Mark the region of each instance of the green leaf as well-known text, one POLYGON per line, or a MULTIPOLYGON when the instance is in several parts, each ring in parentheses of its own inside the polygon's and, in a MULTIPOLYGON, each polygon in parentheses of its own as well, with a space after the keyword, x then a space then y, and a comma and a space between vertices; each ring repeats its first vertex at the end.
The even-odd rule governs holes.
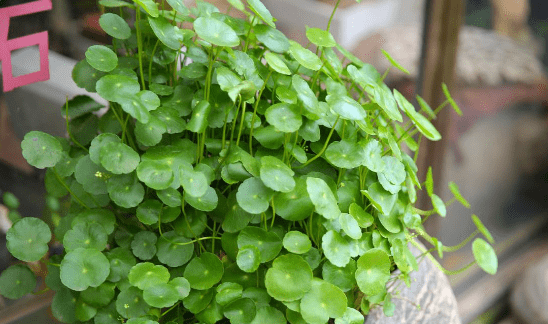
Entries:
POLYGON ((158 17, 159 13, 158 6, 159 5, 153 1, 155 0, 132 0, 144 9, 150 16, 154 17, 158 17))
POLYGON ((301 232, 297 231, 290 231, 285 234, 283 240, 283 244, 284 248, 290 252, 297 254, 303 254, 308 252, 312 247, 311 241, 307 235, 301 232))
POLYGON ((149 260, 155 255, 157 251, 156 246, 157 240, 157 236, 152 232, 146 231, 143 231, 136 233, 131 243, 131 248, 134 255, 142 260, 149 260))
POLYGON ((151 91, 147 90, 141 90, 143 91, 139 91, 136 95, 145 106, 149 112, 157 109, 160 106, 161 102, 158 96, 158 95, 151 91))
POLYGON ((194 244, 190 243, 190 240, 184 237, 179 235, 174 231, 165 232, 158 240, 157 245, 157 256, 159 261, 170 267, 177 267, 187 263, 192 257, 194 250, 194 244))
POLYGON ((431 196, 434 194, 434 184, 432 172, 432 168, 433 167, 429 166, 427 172, 425 181, 425 185, 428 195, 431 196))
POLYGON ((356 267, 356 263, 352 258, 349 263, 344 267, 338 267, 334 265, 328 261, 323 264, 322 271, 322 278, 326 281, 340 288, 344 292, 348 291, 355 287, 356 283, 355 276, 356 267))
POLYGON ((236 196, 237 201, 240 207, 247 212, 254 214, 259 214, 267 210, 269 205, 269 201, 272 197, 274 192, 270 188, 266 187, 263 183, 260 178, 253 177, 245 180, 239 187, 236 196))
POLYGON ((110 263, 104 254, 94 249, 78 248, 67 253, 63 259, 60 266, 60 277, 63 284, 73 290, 82 291, 90 287, 96 287, 102 284, 108 276, 110 271, 110 263))
POLYGON ((48 251, 48 244, 51 239, 51 232, 47 224, 40 219, 32 217, 25 217, 18 221, 6 232, 7 248, 14 257, 22 261, 31 262, 40 260, 48 251))
POLYGON ((336 96, 330 95, 327 99, 329 106, 333 111, 344 119, 349 120, 362 120, 368 116, 362 106, 355 100, 347 96, 336 96))
POLYGON ((147 304, 153 307, 159 308, 170 307, 174 305, 179 299, 179 294, 176 287, 167 283, 156 283, 155 285, 145 288, 143 294, 143 298, 147 304))
MULTIPOLYGON (((88 114, 86 113, 94 112, 104 107, 103 105, 98 103, 90 97, 85 95, 77 95, 67 102, 68 110, 68 118, 73 119, 71 118, 75 118, 88 114)), ((61 110, 62 116, 66 118, 67 116, 66 106, 63 106, 61 110)))
POLYGON ((179 300, 186 298, 189 294, 191 290, 190 285, 187 279, 183 277, 176 277, 169 281, 168 283, 177 289, 178 295, 179 300))
POLYGON ((252 299, 246 298, 240 298, 228 304, 223 307, 223 313, 225 317, 229 319, 231 323, 249 323, 255 318, 256 314, 256 306, 252 299))
POLYGON ((303 318, 307 323, 314 324, 324 324, 331 318, 337 318, 343 316, 347 307, 347 298, 341 289, 326 281, 315 278, 312 282, 312 287, 308 293, 303 297, 300 304, 301 314, 303 318))
POLYGON ((492 275, 496 274, 498 266, 498 262, 496 254, 494 250, 491 245, 484 240, 480 238, 476 238, 473 243, 472 248, 475 259, 480 267, 486 272, 492 275))
POLYGON ((166 283, 169 281, 170 275, 168 269, 161 265, 156 265, 152 263, 148 262, 139 263, 132 267, 129 273, 128 278, 130 283, 134 286, 142 290, 152 287, 159 284, 166 283))
POLYGON ((149 187, 156 190, 161 190, 169 188, 174 178, 173 172, 170 166, 162 162, 150 160, 146 160, 140 162, 136 170, 137 175, 139 179, 143 182, 149 187))
POLYGON ((109 35, 115 38, 124 40, 129 38, 131 35, 131 30, 129 26, 125 20, 116 14, 110 13, 105 13, 99 18, 99 23, 102 29, 109 35))
POLYGON ((121 139, 117 135, 110 133, 102 133, 95 137, 92 141, 89 148, 89 155, 92 161, 96 164, 100 164, 100 151, 102 147, 108 143, 113 142, 121 143, 121 139))
POLYGON ((96 92, 96 85, 97 81, 103 77, 107 73, 99 71, 95 69, 84 59, 78 62, 74 67, 72 71, 72 78, 78 87, 83 88, 90 92, 96 92))
POLYGON ((334 38, 329 31, 327 31, 317 28, 307 28, 306 31, 306 35, 308 39, 312 43, 318 46, 325 47, 333 47, 337 45, 337 44, 334 38))
POLYGON ((218 196, 215 190, 211 187, 207 187, 206 193, 203 195, 198 197, 194 197, 190 195, 185 196, 186 201, 193 207, 198 210, 208 212, 213 211, 217 207, 218 203, 218 196))
POLYGON ((290 45, 289 52, 298 63, 306 68, 314 71, 318 71, 322 66, 322 61, 318 58, 316 54, 307 49, 306 49, 296 42, 292 40, 289 40, 290 45))
POLYGON ((167 3, 176 11, 180 14, 184 15, 185 16, 189 15, 190 13, 189 9, 184 6, 183 0, 167 0, 167 3))
POLYGON ((376 139, 371 139, 364 145, 362 145, 366 157, 363 162, 364 167, 365 166, 370 170, 378 173, 383 171, 385 167, 385 162, 382 158, 382 146, 376 139))
POLYGON ((324 180, 319 178, 309 177, 306 180, 307 187, 307 191, 309 195, 310 199, 314 205, 317 213, 323 216, 328 219, 334 219, 338 218, 341 212, 338 206, 337 201, 333 192, 324 180))
POLYGON ((405 180, 407 173, 406 173, 404 164, 396 158, 392 156, 382 156, 382 160, 384 161, 385 167, 382 173, 390 183, 394 185, 401 185, 405 180))
POLYGON ((339 217, 339 222, 343 231, 350 237, 357 240, 361 238, 362 234, 361 229, 358 223, 354 217, 349 214, 345 213, 341 213, 339 217))
POLYGON ((54 137, 46 133, 38 131, 31 131, 26 134, 22 142, 21 141, 22 154, 29 164, 37 168, 42 169, 49 167, 54 167, 63 157, 63 150, 60 142, 54 137))
POLYGON ((332 230, 330 230, 322 236, 322 248, 324 251, 325 256, 330 262, 336 266, 341 267, 345 267, 351 259, 350 248, 348 241, 343 238, 339 233, 332 230))
POLYGON ((274 20, 271 14, 268 9, 264 6, 260 0, 247 0, 248 5, 249 5, 251 10, 258 16, 268 25, 273 28, 275 28, 276 27, 273 21, 274 20))
POLYGON ((118 247, 113 249, 106 253, 106 255, 110 263, 110 271, 109 275, 106 279, 112 282, 118 282, 123 278, 127 278, 130 270, 136 263, 136 259, 127 248, 118 247))
POLYGON ((469 203, 461 194, 459 190, 459 188, 455 182, 449 182, 449 188, 451 192, 452 192, 454 196, 464 207, 469 208, 470 208, 470 204, 469 203))
POLYGON ((290 46, 289 41, 283 33, 276 29, 266 25, 259 24, 253 27, 255 35, 260 42, 262 43, 270 50, 277 53, 284 53, 288 51, 290 46))
POLYGON ((82 301, 94 307, 104 307, 110 304, 110 303, 114 297, 116 285, 110 282, 106 282, 97 287, 91 287, 85 290, 80 293, 80 297, 82 301))
POLYGON ((365 194, 370 201, 377 210, 383 214, 388 215, 391 211, 395 204, 398 197, 398 194, 392 194, 384 189, 379 182, 375 182, 369 186, 367 190, 361 190, 362 193, 365 194))
POLYGON ((209 102, 202 100, 197 104, 192 113, 192 116, 188 123, 186 128, 190 131, 196 133, 201 133, 205 130, 208 125, 208 117, 211 111, 211 106, 209 102))
POLYGON ((107 187, 110 199, 116 204, 122 207, 127 208, 136 207, 143 199, 145 191, 144 188, 138 180, 135 173, 130 173, 111 177, 107 183, 107 187))
POLYGON ((295 188, 291 191, 286 193, 276 193, 274 197, 274 205, 276 209, 276 213, 286 220, 296 221, 303 220, 309 217, 314 210, 314 206, 308 194, 307 189, 306 178, 302 177, 295 178, 296 184, 295 188))
MULTIPOLYGON (((398 109, 397 103, 390 89, 385 83, 381 83, 374 86, 371 91, 373 92, 374 101, 380 106, 390 119, 402 122, 403 120, 402 116, 398 109)), ((418 114, 414 114, 414 116, 423 116, 418 114)))
POLYGON ((135 7, 131 4, 122 0, 99 0, 99 4, 101 5, 109 8, 126 7, 134 8, 135 7))
POLYGON ((444 94, 452 107, 459 116, 462 116, 463 114, 457 104, 451 96, 447 86, 445 83, 442 83, 442 89, 444 93, 444 94))
POLYGON ((363 164, 367 157, 365 152, 358 143, 345 140, 339 142, 337 141, 330 143, 325 152, 325 156, 328 161, 335 166, 341 168, 348 169, 352 169, 357 167, 363 164))
POLYGON ((293 178, 294 172, 285 164, 280 160, 274 157, 270 156, 263 156, 261 160, 260 177, 264 184, 271 189, 282 192, 288 192, 293 190, 295 186, 295 182, 293 178))
POLYGON ((271 267, 266 273, 265 284, 268 294, 277 300, 282 301, 293 301, 301 299, 311 288, 313 275, 310 267, 306 261, 300 256, 291 254, 287 254, 279 257, 274 260, 271 267))
POLYGON ((85 248, 94 249, 100 251, 104 250, 107 244, 108 237, 104 227, 98 224, 94 223, 87 224, 83 223, 79 223, 66 233, 63 240, 63 245, 68 252, 80 248, 85 248))
POLYGON ((258 268, 261 262, 261 257, 260 250, 256 246, 252 245, 245 245, 238 249, 236 258, 236 262, 238 266, 241 270, 246 272, 251 273, 255 272, 258 268))
POLYGON ((364 211, 359 205, 355 203, 351 203, 349 207, 349 212, 356 221, 361 228, 367 228, 373 224, 374 220, 373 216, 370 214, 364 211))
POLYGON ((180 173, 179 177, 181 184, 183 188, 187 194, 193 197, 200 197, 204 195, 207 191, 209 187, 209 184, 205 174, 201 172, 193 170, 191 165, 187 165, 183 164, 180 169, 180 173))
POLYGON ((282 240, 273 232, 268 232, 262 228, 253 226, 248 226, 241 231, 238 236, 237 241, 238 248, 241 248, 245 246, 251 245, 255 246, 259 249, 261 258, 261 264, 272 260, 278 255, 282 248, 282 240))
POLYGON ((229 303, 242 297, 243 288, 240 284, 229 282, 225 282, 221 284, 216 288, 217 293, 215 297, 216 302, 220 305, 223 306, 229 303))
POLYGON ((54 295, 51 306, 52 313, 55 318, 63 322, 68 323, 72 323, 76 321, 75 311, 75 307, 77 299, 76 293, 67 288, 65 288, 60 290, 54 295))
POLYGON ((14 210, 18 208, 20 204, 20 203, 18 199, 13 193, 9 192, 4 192, 3 197, 2 195, 3 203, 8 209, 14 210))
POLYGON ((13 265, 4 270, 0 276, 0 293, 5 297, 11 299, 18 299, 30 293, 35 289, 37 282, 35 275, 26 265, 18 264, 17 265, 13 265))
POLYGON ((128 288, 121 290, 117 298, 116 303, 116 309, 119 315, 125 318, 129 318, 138 317, 145 315, 151 307, 144 301, 142 291, 136 287, 130 286, 128 288))
POLYGON ((183 304, 186 309, 195 314, 200 312, 204 310, 210 303, 213 298, 215 293, 215 289, 210 289, 208 290, 191 290, 188 296, 183 300, 183 304))
POLYGON ((389 61, 392 65, 398 69, 406 74, 410 74, 410 72, 393 59, 385 50, 381 50, 383 54, 389 61))
POLYGON ((80 321, 87 321, 91 319, 96 315, 97 311, 97 309, 83 301, 82 298, 78 298, 75 305, 75 314, 76 318, 80 321))
POLYGON ((94 68, 100 71, 105 72, 109 72, 113 70, 118 64, 118 58, 116 54, 109 48, 105 46, 101 45, 92 45, 86 50, 85 54, 87 62, 94 68))
POLYGON ((184 276, 189 282, 192 289, 204 290, 212 287, 221 280, 223 273, 223 265, 220 259, 215 255, 208 252, 204 252, 198 257, 194 257, 188 264, 185 269, 184 276))
POLYGON ((135 170, 139 164, 140 158, 139 154, 126 144, 115 142, 110 142, 101 147, 100 154, 101 165, 107 170, 115 174, 128 174, 135 170))
POLYGON ((113 212, 107 209, 90 209, 82 212, 77 215, 72 221, 72 228, 79 224, 97 224, 102 226, 107 234, 113 233, 114 231, 116 220, 115 216, 113 212))
POLYGON ((89 154, 79 159, 75 167, 74 174, 75 178, 83 187, 85 191, 95 195, 105 194, 108 192, 106 182, 101 176, 101 175, 106 173, 106 170, 99 165, 96 164, 91 160, 89 154))
POLYGON ((364 315, 357 310, 353 308, 348 307, 343 315, 344 316, 335 319, 335 324, 363 324, 364 322, 364 315))
POLYGON ((119 324, 118 317, 119 315, 116 310, 116 305, 114 301, 113 303, 112 303, 106 307, 99 309, 96 314, 94 320, 95 322, 105 324, 119 324))
POLYGON ((376 248, 366 251, 357 261, 357 269, 355 275, 358 286, 363 293, 370 296, 379 294, 385 291, 385 286, 390 276, 390 262, 389 257, 384 251, 376 248))
POLYGON ((141 203, 138 207, 136 211, 136 215, 140 222, 146 225, 152 225, 158 222, 160 216, 162 212, 162 203, 155 199, 147 199, 141 203))
POLYGON ((491 234, 485 226, 478 217, 474 214, 470 217, 472 217, 472 220, 480 233, 492 244, 495 242, 491 234))
POLYGON ((313 119, 317 119, 322 116, 326 113, 320 106, 318 100, 316 96, 306 81, 301 77, 297 74, 293 75, 291 84, 293 88, 297 93, 298 98, 302 103, 305 109, 308 114, 303 114, 308 118, 313 119))
POLYGON ((229 26, 223 22, 213 18, 203 17, 198 17, 194 22, 194 29, 197 35, 204 40, 212 44, 219 46, 230 47, 234 47, 239 45, 240 41, 235 31, 229 26))
POLYGON ((252 324, 261 324, 265 323, 276 324, 286 324, 287 322, 282 312, 276 308, 271 306, 263 306, 257 308, 257 312, 255 317, 251 323, 252 324))
POLYGON ((177 207, 181 206, 181 201, 182 197, 181 193, 177 190, 172 188, 167 188, 167 189, 155 192, 160 200, 166 205, 170 207, 177 207))
POLYGON ((96 82, 96 89, 98 94, 106 100, 111 101, 118 102, 138 93, 141 90, 138 81, 128 76, 120 75, 109 74, 102 77, 96 82))
POLYGON ((145 105, 141 100, 138 95, 129 95, 125 96, 120 96, 117 100, 120 104, 121 108, 127 113, 137 120, 142 123, 148 123, 149 119, 150 119, 151 115, 149 111, 145 105))
POLYGON ((159 322, 155 321, 145 318, 131 318, 125 323, 128 324, 159 324, 157 323, 159 322))
POLYGON ((445 204, 441 198, 435 194, 432 194, 431 197, 432 204, 434 208, 434 209, 440 216, 445 217, 446 215, 446 208, 445 204))
POLYGON ((283 61, 283 60, 278 57, 279 56, 270 52, 266 52, 264 56, 269 66, 275 71, 282 74, 287 75, 291 75, 291 72, 287 66, 283 61))
POLYGON ((300 114, 298 106, 285 103, 280 103, 270 106, 265 112, 265 116, 268 123, 274 126, 278 130, 285 133, 290 133, 298 131, 302 124, 302 118, 300 114))
POLYGON ((148 21, 154 33, 163 44, 170 48, 174 50, 180 50, 183 40, 183 36, 179 33, 179 28, 171 24, 166 18, 160 16, 155 18, 151 17, 148 17, 148 21))
POLYGON ((343 56, 359 67, 361 67, 365 64, 363 62, 339 44, 337 44, 336 47, 341 54, 343 54, 343 56))

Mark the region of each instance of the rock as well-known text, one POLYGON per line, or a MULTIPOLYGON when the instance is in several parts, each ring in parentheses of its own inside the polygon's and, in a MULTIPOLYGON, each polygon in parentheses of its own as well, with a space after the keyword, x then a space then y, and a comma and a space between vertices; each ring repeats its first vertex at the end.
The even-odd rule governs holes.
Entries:
POLYGON ((540 261, 526 270, 524 274, 514 287, 510 299, 512 309, 517 316, 521 319, 523 324, 548 324, 548 255, 543 257, 540 261))
MULTIPOLYGON (((386 317, 383 313, 382 307, 374 308, 366 318, 365 324, 461 324, 458 312, 457 302, 448 279, 443 272, 436 267, 428 258, 423 258, 419 263, 419 270, 411 273, 411 286, 407 287, 404 283, 395 289, 389 289, 393 294, 392 300, 396 306, 396 311, 392 317, 386 317), (400 292, 398 296, 395 295, 397 289, 400 292), (416 305, 420 305, 420 309, 417 309, 416 305)), ((409 246, 412 252, 416 257, 422 253, 413 246, 409 246)))

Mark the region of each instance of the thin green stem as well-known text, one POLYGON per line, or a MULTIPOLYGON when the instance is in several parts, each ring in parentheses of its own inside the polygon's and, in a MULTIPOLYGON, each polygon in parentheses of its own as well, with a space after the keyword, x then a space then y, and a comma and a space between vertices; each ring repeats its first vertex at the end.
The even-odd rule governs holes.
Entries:
POLYGON ((136 9, 136 20, 135 24, 137 39, 138 51, 138 55, 140 74, 142 89, 142 90, 146 90, 145 84, 143 68, 142 53, 143 52, 142 45, 142 38, 141 31, 139 25, 140 18, 141 16, 140 9, 136 9))
POLYGON ((159 42, 159 38, 156 42, 152 52, 151 57, 149 64, 149 81, 148 79, 149 85, 149 89, 152 82, 152 72, 153 58, 160 41, 159 42))
POLYGON ((56 168, 51 168, 56 178, 61 184, 69 193, 75 200, 85 208, 89 210, 90 208, 81 200, 73 193, 64 181, 59 175, 55 169, 56 168))
POLYGON ((333 10, 329 19, 328 24, 326 29, 329 33, 330 30, 331 24, 334 17, 336 11, 341 1, 342 0, 338 0, 333 10))
POLYGON ((470 268, 470 267, 476 263, 476 261, 474 261, 462 268, 457 270, 448 270, 443 267, 440 263, 417 242, 414 240, 410 240, 411 243, 418 249, 422 252, 425 253, 426 257, 439 269, 443 272, 448 275, 453 275, 461 273, 465 271, 470 268))
POLYGON ((68 97, 66 97, 65 117, 66 121, 66 128, 70 139, 78 146, 86 151, 88 151, 88 149, 82 145, 75 139, 70 131, 69 123, 68 106, 68 97))
POLYGON ((249 152, 252 156, 253 155, 252 150, 254 123, 256 118, 257 108, 258 110, 258 104, 269 79, 272 74, 273 70, 271 68, 267 76, 264 81, 264 83, 258 94, 258 96, 254 105, 254 109, 251 121, 249 139, 249 152))
POLYGON ((294 167, 296 168, 296 169, 305 167, 306 166, 318 158, 323 154, 326 149, 328 145, 335 128, 336 125, 339 120, 340 116, 338 116, 329 133, 324 145, 320 151, 320 152, 310 159, 305 163, 299 166, 294 167))

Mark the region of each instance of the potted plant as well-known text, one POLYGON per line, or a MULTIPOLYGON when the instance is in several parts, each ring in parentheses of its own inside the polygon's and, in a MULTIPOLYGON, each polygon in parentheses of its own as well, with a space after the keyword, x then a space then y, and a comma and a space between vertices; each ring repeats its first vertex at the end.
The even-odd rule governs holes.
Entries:
MULTIPOLYGON (((400 94, 387 88, 378 72, 338 45, 327 29, 310 28, 305 32, 316 52, 288 39, 275 28, 274 19, 259 0, 229 0, 233 7, 248 16, 244 21, 224 14, 207 2, 197 1, 197 8, 187 9, 180 0, 166 0, 171 8, 161 6, 152 0, 100 0, 105 10, 99 24, 114 40, 112 46, 91 46, 72 72, 76 84, 110 101, 107 110, 85 95, 70 99, 63 109, 69 138, 58 138, 33 130, 22 141, 23 156, 35 168, 46 168, 45 183, 48 194, 69 202, 70 207, 53 220, 53 238, 64 246, 61 254, 46 258, 52 235, 51 227, 38 218, 23 217, 7 233, 8 250, 23 262, 44 262, 48 269, 46 285, 56 292, 51 308, 55 317, 65 323, 287 323, 362 323, 370 308, 381 305, 389 316, 395 309, 386 288, 388 281, 401 280, 409 284, 409 274, 418 266, 407 245, 419 235, 433 244, 434 249, 423 252, 454 250, 424 232, 422 222, 432 214, 445 215, 445 203, 433 192, 431 175, 423 184, 417 179, 415 161, 400 146, 404 142, 411 151, 418 151, 414 135, 436 141, 441 137, 429 121, 443 106, 433 111, 422 100, 419 112, 400 94), (417 188, 426 187, 435 208, 428 212, 414 207, 417 188), (126 21, 132 10, 136 10, 133 28, 126 21), (390 277, 395 268, 401 274, 390 277)), ((9 267, 0 277, 0 293, 13 299, 34 291, 35 276, 25 264, 9 267)), ((472 246, 478 264, 489 273, 495 273, 498 261, 489 243, 478 237, 472 246)), ((479 232, 492 239, 476 217, 478 229, 465 243, 479 232)), ((454 199, 466 204, 453 183, 454 199)))

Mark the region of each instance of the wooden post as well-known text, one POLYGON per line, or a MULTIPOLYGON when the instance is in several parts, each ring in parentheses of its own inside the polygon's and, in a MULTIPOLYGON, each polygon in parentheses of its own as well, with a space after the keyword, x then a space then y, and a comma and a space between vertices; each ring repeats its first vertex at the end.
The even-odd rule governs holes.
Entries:
MULTIPOLYGON (((435 108, 446 100, 441 87, 442 82, 447 84, 449 90, 453 90, 459 30, 463 20, 465 1, 459 0, 427 0, 426 2, 420 70, 419 78, 417 82, 417 91, 431 106, 435 108)), ((450 108, 444 108, 433 122, 442 136, 442 140, 433 142, 423 138, 421 142, 419 156, 417 163, 419 170, 419 180, 424 181, 428 165, 433 167, 434 189, 439 192, 441 184, 443 161, 448 135, 450 119, 450 108)), ((425 189, 419 193, 417 204, 420 209, 431 209, 430 199, 427 195, 425 189)), ((425 224, 426 229, 432 235, 437 235, 439 219, 433 216, 425 224)))

